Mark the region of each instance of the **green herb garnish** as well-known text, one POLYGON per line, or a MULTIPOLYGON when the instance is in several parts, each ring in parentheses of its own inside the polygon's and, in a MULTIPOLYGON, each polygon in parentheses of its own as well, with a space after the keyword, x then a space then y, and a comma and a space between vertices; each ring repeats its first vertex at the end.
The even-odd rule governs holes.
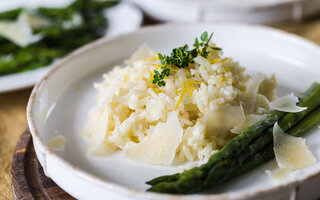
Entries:
MULTIPOLYGON (((190 63, 194 63, 194 58, 200 55, 201 56, 205 58, 207 58, 210 52, 208 49, 208 45, 213 35, 213 32, 208 38, 208 34, 206 31, 201 34, 200 39, 200 41, 197 36, 193 45, 194 49, 189 50, 189 47, 186 43, 184 46, 173 49, 171 54, 169 56, 159 53, 158 52, 158 56, 161 62, 162 66, 160 71, 154 69, 154 73, 152 83, 157 85, 161 87, 166 85, 166 82, 164 80, 165 76, 169 76, 170 74, 170 69, 167 67, 170 65, 175 66, 179 68, 186 68, 188 67, 190 63)), ((210 47, 211 49, 220 51, 222 49, 218 47, 210 47)))

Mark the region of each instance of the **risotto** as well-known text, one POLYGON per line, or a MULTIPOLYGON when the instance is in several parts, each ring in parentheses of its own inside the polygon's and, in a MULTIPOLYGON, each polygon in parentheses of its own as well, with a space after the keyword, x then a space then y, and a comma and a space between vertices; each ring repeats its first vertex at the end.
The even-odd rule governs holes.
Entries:
MULTIPOLYGON (((223 57, 222 51, 215 48, 209 48, 208 57, 197 56, 187 68, 179 68, 173 65, 169 66, 170 76, 164 77, 165 85, 160 87, 152 81, 155 74, 163 65, 157 53, 143 45, 125 62, 125 66, 116 66, 109 72, 103 75, 103 81, 93 84, 98 92, 96 104, 89 112, 88 121, 84 129, 80 134, 90 139, 89 154, 97 156, 106 155, 118 150, 123 150, 128 158, 141 162, 158 165, 168 165, 179 164, 191 161, 206 162, 210 156, 219 150, 230 140, 246 128, 262 118, 270 111, 269 102, 275 98, 274 91, 277 85, 274 75, 268 77, 260 73, 253 75, 246 74, 244 68, 231 58, 223 57)), ((216 47, 211 41, 209 46, 216 47)))

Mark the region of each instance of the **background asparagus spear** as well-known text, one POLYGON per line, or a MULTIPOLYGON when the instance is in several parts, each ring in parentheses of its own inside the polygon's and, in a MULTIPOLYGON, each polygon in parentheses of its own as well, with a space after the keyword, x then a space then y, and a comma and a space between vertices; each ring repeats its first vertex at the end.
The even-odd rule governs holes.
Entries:
MULTIPOLYGON (((233 170, 241 166, 245 160, 256 153, 269 143, 272 142, 272 128, 270 133, 270 129, 268 130, 269 134, 263 134, 260 138, 256 139, 254 143, 245 147, 237 143, 243 140, 238 140, 239 136, 243 136, 239 138, 249 138, 242 135, 254 130, 255 125, 261 126, 261 121, 256 124, 248 128, 226 145, 219 153, 215 154, 210 158, 208 163, 184 172, 180 175, 175 175, 171 177, 161 177, 147 183, 155 184, 148 190, 151 191, 177 193, 193 193, 213 184, 222 182, 228 179, 233 170), (233 147, 242 147, 244 148, 233 154, 229 153, 233 151, 224 151, 222 150, 230 148, 231 144, 233 147), (215 156, 215 161, 210 163, 210 162, 215 156), (159 180, 164 180, 163 182, 159 182, 159 180), (223 153, 227 152, 227 154, 223 153)), ((299 113, 288 113, 284 119, 280 120, 279 125, 285 130, 291 127, 319 105, 320 103, 320 88, 319 84, 314 84, 301 97, 302 101, 298 105, 308 107, 308 109, 299 113)), ((253 141, 256 137, 250 141, 253 141)))
MULTIPOLYGON (((44 38, 40 41, 23 48, 22 48, 3 37, 0 36, 0 76, 8 74, 21 72, 46 66, 50 64, 56 59, 81 46, 102 36, 107 26, 107 21, 104 16, 103 10, 116 4, 116 1, 77 0, 68 6, 60 8, 47 8, 41 7, 35 10, 33 14, 48 20, 50 24, 40 27, 33 27, 33 34, 41 34, 44 38)), ((12 10, 0 13, 0 20, 16 20, 21 13, 27 11, 22 8, 12 10)))
POLYGON ((16 9, 15 9, 7 11, 0 13, 0 20, 16 20, 19 15, 24 9, 22 8, 18 8, 16 9))
POLYGON ((10 60, 11 61, 6 61, 2 62, 0 59, 0 74, 6 74, 16 72, 20 72, 38 68, 49 65, 53 60, 64 55, 65 51, 59 49, 51 48, 50 49, 45 46, 41 45, 34 45, 23 49, 18 50, 15 55, 14 54, 10 60), (31 55, 30 52, 35 52, 31 55))

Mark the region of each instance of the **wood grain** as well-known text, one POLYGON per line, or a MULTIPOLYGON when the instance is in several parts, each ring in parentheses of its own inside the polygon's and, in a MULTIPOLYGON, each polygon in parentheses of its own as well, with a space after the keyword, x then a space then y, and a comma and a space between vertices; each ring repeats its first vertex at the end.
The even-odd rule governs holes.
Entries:
POLYGON ((74 200, 74 198, 69 195, 58 186, 49 178, 44 174, 43 169, 41 165, 37 159, 35 153, 33 146, 32 139, 29 129, 27 128, 21 136, 19 140, 14 153, 11 171, 12 180, 11 183, 13 195, 14 199, 19 200, 55 200, 59 199, 70 200, 74 200))

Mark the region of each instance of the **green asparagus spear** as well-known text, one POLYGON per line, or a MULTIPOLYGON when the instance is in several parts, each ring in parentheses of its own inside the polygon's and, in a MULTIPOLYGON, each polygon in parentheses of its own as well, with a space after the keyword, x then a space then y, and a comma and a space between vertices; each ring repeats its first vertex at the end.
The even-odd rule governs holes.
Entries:
MULTIPOLYGON (((268 135, 262 138, 259 138, 262 132, 260 127, 264 124, 267 128, 272 126, 273 124, 266 125, 262 120, 244 131, 238 136, 232 140, 219 152, 211 157, 207 163, 203 165, 184 172, 179 176, 175 174, 173 181, 167 182, 158 182, 153 180, 149 182, 155 184, 148 190, 151 191, 177 193, 193 193, 199 191, 205 187, 213 184, 218 181, 219 182, 225 181, 231 173, 234 167, 241 166, 244 161, 252 155, 260 150, 264 146, 260 147, 260 142, 263 141, 265 145, 272 141, 272 137, 268 136, 268 135), (258 143, 247 150, 248 144, 256 139, 258 138, 258 143), (260 131, 258 135, 253 134, 252 130, 256 130, 260 131), (245 142, 246 146, 240 143, 245 142), (253 138, 252 135, 256 135, 253 138), (237 147, 238 151, 235 151, 237 147)), ((320 104, 320 88, 319 84, 315 84, 304 94, 310 94, 310 91, 314 91, 310 96, 305 98, 299 105, 308 107, 308 109, 299 113, 288 113, 285 118, 278 123, 285 130, 291 127, 314 109, 320 104)), ((277 116, 278 112, 274 112, 266 118, 269 123, 271 120, 270 116, 277 116)), ((161 177, 157 180, 168 180, 173 177, 161 177)))
POLYGON ((51 19, 55 21, 62 21, 71 20, 74 14, 75 14, 75 10, 74 10, 68 6, 64 8, 52 8, 40 7, 37 9, 37 13, 41 16, 51 19))
MULTIPOLYGON (((161 182, 172 182, 177 180, 180 178, 181 174, 177 173, 169 176, 163 176, 159 177, 147 182, 146 183, 150 185, 155 185, 161 182)), ((314 83, 309 89, 299 96, 299 101, 301 102, 303 101, 317 90, 320 86, 320 84, 316 83, 314 83)), ((259 149, 263 148, 262 144, 260 141, 266 141, 263 145, 265 145, 269 142, 268 141, 272 140, 272 129, 266 132, 268 132, 269 133, 264 133, 263 136, 263 138, 258 138, 256 142, 258 143, 257 147, 253 147, 259 149), (271 134, 270 136, 270 132, 271 130, 271 134)), ((281 122, 280 124, 282 124, 281 122)))
POLYGON ((0 43, 0 55, 4 56, 3 55, 11 54, 18 50, 19 48, 20 50, 20 47, 13 43, 8 41, 4 41, 0 43))
POLYGON ((54 59, 62 56, 65 52, 62 51, 58 49, 49 49, 40 45, 35 45, 19 51, 8 61, 1 61, 0 59, 0 75, 11 73, 20 72, 38 68, 49 65, 54 59), (29 53, 31 52, 35 52, 33 54, 29 53))
POLYGON ((115 0, 113 1, 91 1, 89 6, 93 9, 91 10, 100 11, 101 11, 106 8, 117 5, 120 1, 115 0))
MULTIPOLYGON (((204 183, 207 186, 220 183, 225 181, 229 176, 233 169, 240 167, 247 158, 253 155, 257 152, 263 149, 264 146, 272 142, 272 137, 273 129, 271 126, 264 134, 251 144, 249 146, 241 155, 231 159, 227 160, 228 168, 221 168, 225 166, 221 166, 217 165, 210 170, 206 179, 204 183), (223 169, 225 173, 219 173, 219 169, 223 169)), ((279 126, 285 131, 294 126, 298 122, 306 116, 312 111, 319 106, 320 102, 320 86, 313 94, 306 98, 301 102, 298 105, 302 107, 307 107, 307 109, 301 112, 297 113, 289 113, 284 116, 279 122, 279 126)))
POLYGON ((15 9, 7 11, 0 13, 0 20, 16 20, 17 18, 24 9, 22 8, 18 8, 16 9, 15 9))
MULTIPOLYGON (((263 150, 257 153, 246 161, 244 165, 243 165, 239 168, 234 170, 228 179, 228 180, 245 173, 261 164, 266 162, 274 157, 273 145, 272 143, 268 145, 263 149, 263 150)), ((320 124, 320 107, 319 107, 311 113, 305 118, 295 126, 288 131, 288 134, 298 137, 302 135, 316 126, 320 124)))
POLYGON ((162 182, 171 182, 175 181, 179 179, 181 174, 179 173, 177 173, 175 174, 162 176, 158 177, 146 182, 146 184, 150 185, 152 186, 162 182))

